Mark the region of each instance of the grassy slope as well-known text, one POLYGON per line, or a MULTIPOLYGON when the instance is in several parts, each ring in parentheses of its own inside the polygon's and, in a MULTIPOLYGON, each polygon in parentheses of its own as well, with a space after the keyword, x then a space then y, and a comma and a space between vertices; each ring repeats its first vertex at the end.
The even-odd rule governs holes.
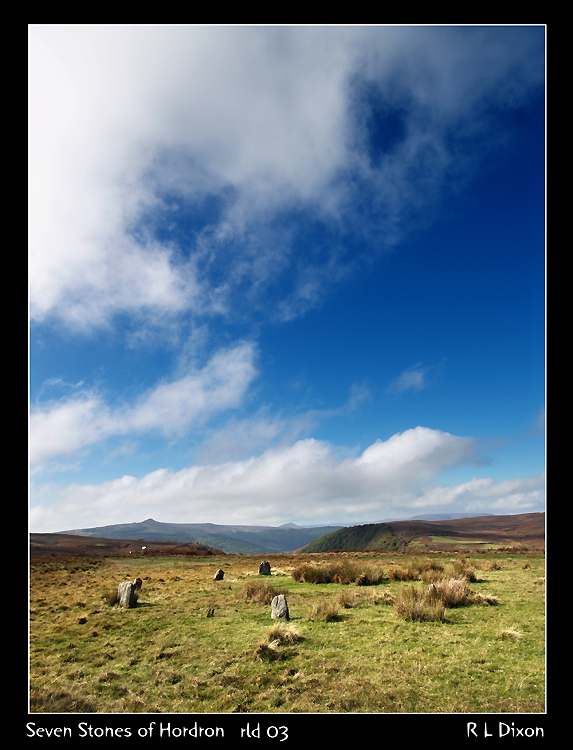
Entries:
POLYGON ((438 544, 443 547, 462 547, 467 544, 500 547, 526 546, 535 549, 544 549, 545 513, 540 513, 501 516, 488 516, 440 521, 411 520, 347 527, 328 534, 312 542, 298 551, 305 552, 326 552, 335 550, 374 551, 390 550, 420 545, 434 548, 438 544))
POLYGON ((301 551, 308 552, 327 552, 335 550, 344 550, 363 551, 367 550, 378 551, 387 551, 400 547, 400 541, 389 524, 382 523, 348 527, 327 534, 305 546, 301 551))
MULTIPOLYGON (((33 563, 30 588, 30 677, 32 711, 81 712, 384 712, 401 713, 542 712, 544 708, 544 556, 491 553, 474 557, 479 581, 471 584, 472 590, 497 596, 500 605, 463 607, 449 610, 446 622, 410 622, 399 619, 391 606, 381 604, 383 592, 397 593, 401 587, 424 584, 391 580, 373 587, 297 583, 290 574, 300 561, 320 562, 320 556, 273 556, 271 578, 256 576, 259 558, 227 557, 198 560, 155 558, 33 563), (289 626, 299 638, 261 650, 273 625, 268 604, 245 598, 245 584, 256 581, 286 592, 291 614, 289 626), (138 608, 123 611, 105 602, 104 593, 138 574, 144 581, 138 608), (339 616, 329 623, 313 615, 316 603, 338 606, 339 616), (213 581, 213 572, 220 566, 225 572, 224 581, 213 581), (349 607, 339 606, 338 595, 345 593, 349 607), (215 606, 213 618, 204 616, 208 605, 215 606)), ((377 555, 354 555, 357 562, 390 570, 412 561, 413 557, 396 553, 377 555)), ((433 558, 445 565, 449 557, 439 554, 433 558)))

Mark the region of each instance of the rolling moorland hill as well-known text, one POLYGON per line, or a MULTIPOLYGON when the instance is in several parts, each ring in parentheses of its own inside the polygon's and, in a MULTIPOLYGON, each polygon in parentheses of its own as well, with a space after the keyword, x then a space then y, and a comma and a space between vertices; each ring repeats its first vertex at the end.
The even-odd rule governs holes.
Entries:
POLYGON ((123 524, 65 531, 53 534, 30 534, 30 547, 32 556, 50 553, 79 554, 130 554, 130 549, 138 551, 145 545, 147 554, 168 553, 205 556, 215 554, 271 554, 289 552, 370 551, 417 550, 432 549, 437 550, 511 548, 541 550, 545 549, 545 513, 532 513, 519 515, 479 516, 467 518, 425 518, 355 525, 346 527, 332 526, 305 528, 290 523, 279 527, 255 526, 228 526, 212 524, 177 524, 161 523, 151 519, 139 523, 123 524))
POLYGON ((301 527, 294 524, 287 524, 278 527, 264 526, 220 525, 210 523, 192 524, 162 523, 150 518, 142 522, 63 531, 58 533, 69 535, 121 540, 144 540, 149 542, 198 543, 221 550, 226 553, 263 554, 290 552, 308 544, 314 540, 343 527, 333 525, 313 528, 301 527))
POLYGON ((398 521, 347 527, 331 532, 301 548, 298 552, 327 552, 337 550, 360 551, 386 551, 410 548, 425 548, 449 550, 462 547, 470 547, 476 551, 481 548, 523 548, 540 550, 545 548, 545 512, 538 513, 497 516, 482 516, 431 521, 425 520, 398 521))
POLYGON ((153 542, 113 539, 93 536, 83 536, 59 533, 30 533, 30 560, 38 561, 45 558, 87 556, 93 557, 130 555, 135 552, 140 554, 143 550, 148 555, 183 555, 195 557, 209 557, 224 554, 222 550, 213 548, 199 543, 176 543, 161 541, 153 542))

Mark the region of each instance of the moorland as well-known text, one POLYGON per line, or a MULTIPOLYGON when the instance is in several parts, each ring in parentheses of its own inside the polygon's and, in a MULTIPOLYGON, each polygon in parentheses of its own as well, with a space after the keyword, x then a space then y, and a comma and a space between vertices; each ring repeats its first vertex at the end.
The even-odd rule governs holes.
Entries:
POLYGON ((539 549, 545 546, 545 512, 453 518, 446 517, 413 519, 346 526, 301 527, 291 523, 276 527, 266 526, 227 525, 207 523, 164 523, 150 518, 140 522, 62 531, 58 534, 32 534, 32 548, 57 546, 57 550, 72 549, 74 543, 85 552, 91 537, 100 549, 118 541, 117 550, 132 549, 133 542, 148 545, 170 541, 172 545, 201 545, 228 553, 259 554, 299 551, 368 550, 399 550, 414 546, 427 549, 450 549, 471 545, 475 548, 524 547, 539 549))
POLYGON ((57 550, 59 538, 45 540, 30 556, 29 671, 30 713, 538 713, 545 711, 545 551, 521 545, 511 548, 472 545, 464 549, 430 549, 427 545, 387 551, 298 552, 268 555, 272 575, 258 575, 260 556, 227 554, 212 548, 140 545, 137 550, 101 539, 84 549, 57 550), (137 577, 144 581, 134 608, 120 608, 117 602, 117 584, 137 577), (271 599, 279 592, 286 596, 291 618, 285 622, 271 619, 271 599), (213 580, 216 569, 224 570, 223 580, 213 580))

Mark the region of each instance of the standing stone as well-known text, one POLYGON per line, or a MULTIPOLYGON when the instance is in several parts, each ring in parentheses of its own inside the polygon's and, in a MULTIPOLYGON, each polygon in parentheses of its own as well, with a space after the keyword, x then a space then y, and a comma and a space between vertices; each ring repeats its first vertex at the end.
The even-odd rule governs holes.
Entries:
POLYGON ((265 561, 260 563, 258 573, 259 571, 259 575, 271 575, 271 569, 269 561, 265 561))
POLYGON ((287 602, 285 597, 282 593, 273 598, 271 605, 271 615, 272 619, 289 621, 289 612, 287 602))
POLYGON ((118 595, 119 605, 123 607, 130 608, 135 607, 137 600, 134 584, 128 580, 119 584, 118 589, 118 595))
POLYGON ((223 580, 224 575, 224 571, 222 569, 218 569, 215 574, 214 576, 214 580, 223 580))
POLYGON ((137 592, 138 591, 141 589, 142 585, 142 579, 138 577, 133 581, 134 588, 137 592))

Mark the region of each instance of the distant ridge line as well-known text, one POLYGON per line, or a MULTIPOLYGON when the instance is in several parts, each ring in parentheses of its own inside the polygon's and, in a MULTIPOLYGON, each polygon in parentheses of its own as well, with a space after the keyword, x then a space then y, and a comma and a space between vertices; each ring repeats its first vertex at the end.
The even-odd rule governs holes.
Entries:
POLYGON ((248 525, 228 525, 208 523, 189 524, 165 523, 149 518, 141 522, 66 530, 58 532, 59 534, 129 540, 142 539, 149 541, 168 541, 180 543, 198 542, 221 550, 227 553, 260 554, 293 551, 328 533, 340 529, 340 525, 331 525, 319 527, 302 527, 289 523, 279 527, 248 525))
POLYGON ((334 549, 363 550, 399 549, 416 545, 445 546, 456 544, 490 545, 523 546, 528 544, 536 548, 545 548, 545 512, 524 514, 498 515, 429 514, 424 517, 374 523, 304 527, 291 522, 277 527, 261 525, 229 525, 209 523, 188 524, 159 522, 152 518, 139 522, 61 531, 59 534, 127 540, 139 539, 158 542, 199 543, 229 553, 256 554, 302 551, 326 551, 334 549))

